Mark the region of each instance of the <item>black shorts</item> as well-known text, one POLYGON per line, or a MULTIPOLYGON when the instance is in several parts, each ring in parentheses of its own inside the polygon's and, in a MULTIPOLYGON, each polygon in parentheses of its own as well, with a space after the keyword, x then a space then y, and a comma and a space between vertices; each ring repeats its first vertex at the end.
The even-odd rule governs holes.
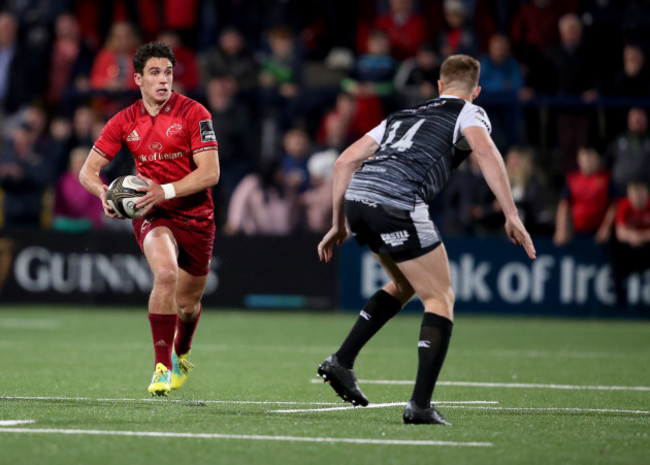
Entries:
POLYGON ((403 210, 371 202, 346 199, 344 204, 345 212, 350 229, 357 242, 361 245, 368 245, 371 250, 378 254, 386 254, 392 257, 395 262, 401 262, 421 256, 435 249, 441 242, 439 233, 429 214, 428 206, 423 203, 418 203, 413 211, 403 210))

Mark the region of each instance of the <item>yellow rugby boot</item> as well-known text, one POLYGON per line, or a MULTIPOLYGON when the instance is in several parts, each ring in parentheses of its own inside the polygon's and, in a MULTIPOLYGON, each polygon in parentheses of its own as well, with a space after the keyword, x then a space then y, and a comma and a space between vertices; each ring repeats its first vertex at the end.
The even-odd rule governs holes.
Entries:
POLYGON ((174 350, 172 353, 172 366, 171 385, 171 389, 178 389, 182 387, 186 380, 190 371, 194 368, 194 364, 189 361, 191 350, 186 353, 178 356, 177 356, 174 350))
POLYGON ((169 393, 170 389, 172 375, 170 370, 162 363, 158 363, 157 365, 150 384, 148 388, 148 392, 153 396, 165 396, 169 393))

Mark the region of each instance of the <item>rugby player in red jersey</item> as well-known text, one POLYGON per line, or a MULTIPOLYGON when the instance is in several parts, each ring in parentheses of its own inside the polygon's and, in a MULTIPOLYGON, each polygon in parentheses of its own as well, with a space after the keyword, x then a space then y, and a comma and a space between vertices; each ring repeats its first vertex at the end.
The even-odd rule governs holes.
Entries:
POLYGON ((198 102, 172 91, 173 71, 176 61, 172 50, 162 42, 151 42, 140 47, 133 58, 135 83, 140 87, 142 98, 110 119, 95 143, 80 173, 80 182, 92 193, 102 200, 105 214, 110 217, 118 216, 106 202, 107 187, 98 175, 125 144, 134 157, 138 176, 147 182, 146 195, 137 201, 136 207, 145 207, 138 218, 133 220, 134 234, 153 272, 154 282, 148 305, 148 314, 152 332, 155 357, 155 371, 148 391, 153 395, 163 395, 183 385, 192 366, 189 359, 192 340, 201 312, 201 299, 209 272, 215 231, 213 202, 210 188, 219 181, 218 147, 209 112, 198 102))

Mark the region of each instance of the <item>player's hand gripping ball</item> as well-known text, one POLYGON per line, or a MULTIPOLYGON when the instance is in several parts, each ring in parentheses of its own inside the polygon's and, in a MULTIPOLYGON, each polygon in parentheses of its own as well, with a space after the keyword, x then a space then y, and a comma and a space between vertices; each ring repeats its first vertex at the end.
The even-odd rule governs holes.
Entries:
POLYGON ((119 176, 111 182, 106 193, 106 200, 109 205, 119 216, 127 218, 136 218, 144 208, 136 208, 135 203, 138 199, 144 196, 146 192, 136 190, 139 188, 146 188, 148 183, 133 175, 119 176))

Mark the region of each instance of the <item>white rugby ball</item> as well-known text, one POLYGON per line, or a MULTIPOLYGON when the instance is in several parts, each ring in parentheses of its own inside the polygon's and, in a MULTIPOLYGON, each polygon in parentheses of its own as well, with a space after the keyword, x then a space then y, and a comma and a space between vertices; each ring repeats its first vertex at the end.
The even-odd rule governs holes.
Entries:
POLYGON ((111 182, 106 193, 106 200, 109 205, 119 216, 127 218, 136 218, 144 208, 136 208, 135 202, 147 193, 140 191, 136 189, 147 187, 147 183, 143 180, 133 175, 119 176, 111 182))

